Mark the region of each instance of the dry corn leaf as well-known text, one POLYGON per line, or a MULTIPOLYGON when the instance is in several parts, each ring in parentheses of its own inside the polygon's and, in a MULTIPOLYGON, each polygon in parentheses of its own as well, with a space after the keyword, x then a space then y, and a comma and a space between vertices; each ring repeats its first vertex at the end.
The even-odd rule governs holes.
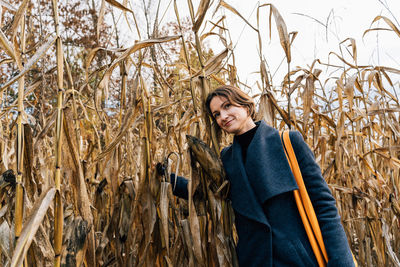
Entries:
POLYGON ((344 59, 344 58, 340 56, 336 53, 334 52, 330 52, 329 55, 331 55, 331 54, 336 56, 337 57, 343 62, 347 65, 351 67, 352 68, 356 69, 360 68, 364 68, 367 66, 355 66, 355 65, 350 63, 344 59))
POLYGON ((193 30, 195 33, 198 32, 199 29, 203 21, 207 11, 209 8, 210 4, 210 0, 201 0, 198 9, 196 13, 196 19, 193 26, 193 30))
POLYGON ((386 72, 385 69, 380 69, 378 68, 381 73, 382 73, 389 84, 393 89, 394 85, 391 78, 389 76, 386 72))
POLYGON ((88 71, 91 64, 97 52, 101 50, 104 51, 114 53, 122 52, 126 50, 127 49, 120 48, 112 49, 108 49, 101 47, 97 47, 90 50, 86 58, 85 64, 86 76, 86 80, 87 80, 89 75, 88 71))
POLYGON ((352 47, 352 53, 351 55, 355 63, 356 61, 357 63, 357 48, 355 39, 351 38, 346 38, 345 40, 340 43, 341 44, 347 41, 350 41, 350 45, 348 45, 352 47))
POLYGON ((289 36, 286 25, 282 17, 279 12, 275 7, 273 4, 265 4, 260 6, 260 8, 264 6, 270 6, 269 27, 269 35, 271 40, 271 33, 272 33, 271 29, 272 25, 271 20, 272 16, 274 16, 275 22, 278 32, 280 40, 281 45, 286 55, 287 62, 290 63, 291 61, 291 50, 290 45, 291 45, 289 36))
POLYGON ((396 254, 393 250, 390 240, 391 240, 389 232, 389 227, 384 221, 382 224, 383 239, 384 237, 386 248, 386 250, 390 258, 395 266, 400 266, 400 261, 396 254))
POLYGON ((222 6, 238 16, 243 20, 244 20, 246 24, 250 26, 251 28, 257 32, 259 31, 253 26, 234 8, 230 5, 225 2, 226 1, 220 0, 219 5, 220 6, 222 6))
POLYGON ((105 12, 105 8, 106 8, 105 4, 106 0, 102 0, 101 3, 99 14, 98 16, 96 28, 96 32, 97 40, 99 40, 100 36, 100 30, 102 26, 104 18, 105 12))
POLYGON ((118 64, 122 61, 126 59, 133 53, 139 50, 153 45, 156 44, 173 41, 181 37, 179 36, 165 36, 167 37, 162 37, 154 39, 150 39, 142 41, 137 42, 131 47, 125 50, 110 66, 105 73, 101 81, 98 86, 101 89, 108 88, 108 85, 110 77, 112 73, 112 72, 118 64))
MULTIPOLYGON (((131 126, 135 127, 139 120, 138 116, 139 108, 136 104, 138 103, 131 103, 131 104, 123 120, 123 121, 122 125, 118 134, 109 145, 105 148, 103 152, 98 155, 96 161, 100 160, 103 158, 115 148, 121 140, 123 136, 127 133, 131 126)), ((137 80, 134 84, 133 89, 135 92, 138 91, 138 85, 137 80)))
POLYGON ((400 108, 380 108, 376 109, 372 109, 368 110, 368 111, 367 115, 370 116, 381 114, 392 113, 400 112, 400 108))
POLYGON ((187 249, 188 247, 189 259, 189 267, 195 267, 195 263, 193 250, 193 246, 192 239, 190 233, 189 224, 187 220, 188 219, 184 219, 180 221, 180 223, 183 229, 184 238, 187 249))
POLYGON ((229 50, 226 48, 221 52, 208 60, 206 63, 204 67, 205 75, 207 77, 221 70, 222 66, 221 63, 222 65, 223 60, 227 57, 229 50))
POLYGON ((307 124, 308 120, 311 110, 311 108, 313 104, 313 99, 315 88, 315 84, 314 86, 315 80, 319 78, 318 77, 321 72, 320 70, 316 69, 315 71, 306 78, 306 82, 302 98, 303 98, 303 123, 307 124))
POLYGON ((200 225, 199 218, 196 212, 193 201, 189 201, 189 224, 192 242, 193 248, 192 246, 193 252, 193 253, 197 261, 197 266, 205 266, 204 259, 203 260, 202 242, 200 230, 200 225))
POLYGON ((168 209, 169 205, 168 194, 170 183, 168 182, 161 182, 160 199, 160 212, 162 233, 161 234, 165 244, 167 251, 167 255, 169 255, 169 239, 168 218, 168 209))
MULTIPOLYGON (((145 236, 144 242, 145 242, 143 247, 144 249, 143 253, 140 255, 139 266, 141 266, 146 260, 147 255, 149 249, 151 245, 152 237, 155 225, 157 218, 155 203, 148 187, 148 185, 143 184, 143 190, 140 194, 140 199, 139 199, 141 207, 142 212, 140 213, 140 217, 146 227, 145 226, 144 232, 145 236)), ((144 266, 149 266, 148 264, 144 266)))
POLYGON ((383 92, 391 98, 396 102, 399 104, 398 99, 393 95, 389 92, 387 91, 383 85, 380 72, 376 71, 377 72, 373 71, 372 74, 372 80, 377 89, 381 90, 383 92))
POLYGON ((270 91, 271 91, 271 84, 268 73, 267 69, 267 65, 265 61, 266 60, 262 60, 260 64, 260 69, 261 75, 267 90, 270 91))
POLYGON ((2 224, 0 226, 0 247, 2 254, 4 254, 9 261, 11 261, 11 255, 9 255, 10 251, 11 251, 10 246, 10 240, 13 235, 12 233, 12 229, 9 226, 6 220, 4 220, 2 224))
POLYGON ((7 8, 9 10, 13 12, 17 12, 17 9, 13 6, 7 2, 2 0, 0 0, 0 5, 7 8))
POLYGON ((260 98, 259 109, 258 113, 260 119, 264 119, 268 124, 269 125, 274 125, 274 121, 275 115, 273 106, 270 99, 267 96, 267 94, 262 94, 260 98))
POLYGON ((20 24, 21 20, 24 18, 25 12, 29 2, 31 2, 28 0, 23 0, 23 1, 19 7, 13 19, 12 24, 9 30, 9 33, 12 37, 13 40, 17 33, 17 29, 20 24))
POLYGON ((289 95, 290 95, 298 88, 299 88, 300 83, 301 83, 306 76, 307 75, 302 74, 304 75, 299 75, 295 80, 291 87, 290 86, 289 95))
POLYGON ((50 47, 53 45, 56 40, 55 36, 49 38, 49 40, 38 49, 34 56, 32 56, 24 66, 24 67, 17 75, 12 78, 7 82, 0 88, 0 93, 10 86, 11 85, 18 80, 30 70, 38 60, 42 58, 50 47))
MULTIPOLYGON (((372 22, 371 25, 377 21, 382 19, 389 25, 392 31, 394 31, 400 38, 400 31, 390 19, 384 16, 379 16, 381 15, 377 16, 376 16, 372 22)), ((382 30, 386 30, 388 29, 378 28, 372 28, 374 29, 369 29, 365 31, 364 32, 363 36, 367 33, 371 31, 382 30)))
POLYGON ((209 59, 206 63, 204 67, 204 69, 197 72, 192 76, 188 78, 179 81, 183 82, 188 81, 203 75, 203 70, 204 70, 205 77, 208 77, 221 70, 223 66, 222 65, 223 60, 227 57, 229 51, 226 47, 223 51, 209 59))
POLYGON ((88 226, 88 222, 84 220, 79 216, 70 219, 68 223, 66 221, 66 230, 64 235, 64 239, 66 244, 63 253, 63 260, 62 264, 66 266, 71 265, 82 266, 83 264, 85 253, 85 241, 88 236, 90 229, 88 226))
POLYGON ((382 66, 378 66, 377 65, 376 70, 380 70, 390 72, 396 74, 400 74, 400 70, 398 69, 393 68, 389 67, 382 66))
POLYGON ((12 44, 10 43, 5 35, 1 29, 0 30, 0 42, 1 46, 5 51, 11 58, 15 59, 15 53, 12 47, 12 44))
POLYGON ((11 266, 13 267, 17 266, 21 266, 31 244, 35 235, 45 216, 50 205, 51 205, 56 192, 56 188, 51 188, 45 192, 44 192, 38 201, 36 201, 34 206, 32 209, 31 214, 24 224, 21 234, 15 246, 12 259, 11 266))
POLYGON ((349 104, 349 108, 351 112, 353 108, 354 90, 354 86, 357 79, 357 75, 355 73, 354 75, 350 77, 347 81, 345 85, 344 92, 347 98, 349 104))
POLYGON ((124 1, 124 4, 122 4, 115 0, 104 0, 113 6, 118 8, 123 11, 129 12, 133 14, 133 11, 130 9, 126 7, 126 3, 125 2, 127 1, 124 1))
MULTIPOLYGON (((195 18, 194 13, 194 9, 193 5, 192 0, 188 0, 187 2, 188 4, 190 16, 192 23, 194 23, 195 18)), ((176 0, 174 0, 175 6, 175 11, 177 15, 178 20, 179 20, 179 16, 177 12, 177 9, 176 0)))
POLYGON ((72 120, 71 110, 64 110, 65 118, 61 121, 63 121, 63 128, 69 151, 73 161, 75 169, 75 173, 74 182, 76 186, 77 197, 76 199, 79 212, 83 219, 88 223, 88 227, 90 230, 85 241, 87 245, 86 256, 86 261, 91 265, 95 265, 95 243, 93 225, 93 216, 91 208, 91 203, 87 188, 86 182, 83 171, 82 163, 78 154, 77 146, 76 142, 77 138, 73 136, 74 132, 70 124, 72 120))

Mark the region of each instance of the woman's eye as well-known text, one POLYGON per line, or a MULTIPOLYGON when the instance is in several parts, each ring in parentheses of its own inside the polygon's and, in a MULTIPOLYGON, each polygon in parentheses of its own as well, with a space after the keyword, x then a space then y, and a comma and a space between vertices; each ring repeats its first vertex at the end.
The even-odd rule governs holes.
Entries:
POLYGON ((219 117, 220 114, 219 113, 215 113, 214 116, 215 120, 218 116, 219 117))
POLYGON ((225 105, 224 108, 227 109, 232 105, 229 103, 225 105))

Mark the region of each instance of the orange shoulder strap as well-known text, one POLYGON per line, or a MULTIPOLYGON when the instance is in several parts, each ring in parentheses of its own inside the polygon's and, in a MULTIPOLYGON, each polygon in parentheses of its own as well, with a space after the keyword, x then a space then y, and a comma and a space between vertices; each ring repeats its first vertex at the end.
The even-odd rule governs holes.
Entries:
POLYGON ((304 226, 311 245, 317 260, 319 266, 327 266, 328 258, 325 246, 323 240, 322 235, 316 215, 310 199, 307 192, 301 173, 290 139, 289 135, 289 131, 284 131, 281 135, 281 137, 284 148, 285 153, 299 189, 294 191, 294 195, 297 206, 304 226))

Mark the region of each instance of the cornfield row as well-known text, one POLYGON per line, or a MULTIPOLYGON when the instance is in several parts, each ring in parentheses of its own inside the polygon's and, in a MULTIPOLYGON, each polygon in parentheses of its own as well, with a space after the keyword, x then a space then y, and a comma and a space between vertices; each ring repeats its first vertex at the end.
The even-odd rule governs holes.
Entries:
MULTIPOLYGON (((301 132, 310 146, 335 197, 352 250, 360 266, 400 266, 400 211, 399 198, 400 176, 400 137, 399 70, 391 67, 357 65, 357 46, 352 38, 344 41, 350 47, 349 56, 334 54, 342 63, 340 67, 316 60, 307 68, 291 67, 291 45, 297 33, 288 33, 285 23, 278 10, 271 4, 258 5, 257 16, 269 16, 270 25, 273 16, 285 55, 288 72, 279 86, 272 84, 270 71, 260 49, 268 39, 261 34, 260 25, 253 26, 233 6, 221 0, 216 7, 207 0, 202 0, 195 11, 191 0, 186 3, 190 10, 189 19, 183 18, 175 1, 173 2, 176 20, 161 31, 155 21, 152 33, 145 38, 128 1, 102 0, 100 8, 80 11, 93 19, 90 38, 86 35, 82 47, 74 47, 63 32, 74 25, 65 19, 68 5, 54 0, 50 3, 23 0, 10 3, 0 0, 0 65, 0 210, 0 262, 2 266, 82 266, 235 266, 234 245, 236 238, 229 203, 224 200, 226 189, 221 181, 216 187, 207 176, 218 180, 223 174, 220 163, 215 155, 232 140, 229 136, 220 136, 209 118, 204 115, 201 102, 210 90, 219 84, 231 84, 247 89, 238 76, 234 60, 234 52, 223 17, 218 18, 207 33, 200 31, 206 15, 219 8, 240 16, 259 37, 260 61, 258 87, 249 92, 258 100, 258 117, 280 130, 290 127, 301 132), (118 43, 118 31, 106 25, 105 16, 112 9, 119 9, 127 21, 132 20, 140 40, 130 47, 121 48, 118 43), (174 197, 168 176, 171 171, 190 179, 188 201, 174 197), (226 48, 215 53, 207 45, 207 36, 217 36, 226 48), (341 74, 323 79, 325 67, 341 74), (187 134, 203 140, 207 145, 200 143, 187 134)), ((400 38, 400 31, 388 17, 377 16, 373 22, 382 21, 400 38)), ((84 20, 74 23, 83 29, 84 20)), ((366 30, 365 35, 380 28, 366 30)))

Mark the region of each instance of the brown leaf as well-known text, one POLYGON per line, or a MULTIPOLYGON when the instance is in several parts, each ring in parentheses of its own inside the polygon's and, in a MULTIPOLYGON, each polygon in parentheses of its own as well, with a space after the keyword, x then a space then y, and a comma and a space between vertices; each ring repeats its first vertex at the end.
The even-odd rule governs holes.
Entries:
POLYGON ((260 119, 264 119, 267 123, 269 125, 274 125, 274 121, 275 115, 273 106, 270 100, 267 95, 268 94, 262 94, 260 98, 259 111, 258 110, 259 117, 260 119))
POLYGON ((349 107, 350 111, 351 111, 353 107, 354 91, 354 86, 357 78, 357 74, 355 74, 349 78, 346 83, 344 90, 344 92, 347 98, 349 105, 349 107))
POLYGON ((210 0, 201 0, 199 7, 196 13, 196 20, 193 26, 193 30, 195 33, 198 32, 199 29, 203 21, 207 11, 209 8, 210 4, 210 0))
POLYGON ((247 21, 237 10, 230 5, 225 2, 225 1, 222 0, 219 2, 219 6, 222 6, 229 10, 233 13, 237 15, 243 20, 245 21, 247 25, 248 25, 254 30, 257 32, 259 31, 247 21))
MULTIPOLYGON (((10 260, 11 262, 11 255, 8 254, 12 251, 11 249, 10 242, 11 244, 10 239, 9 237, 12 236, 12 231, 11 227, 9 227, 7 220, 5 220, 1 223, 0 228, 0 249, 4 255, 5 255, 9 262, 10 260)), ((5 206, 6 208, 8 207, 6 206, 5 206)))
MULTIPOLYGON (((122 10, 123 11, 129 12, 133 14, 133 11, 132 10, 128 8, 124 5, 115 0, 104 0, 113 6, 118 8, 122 10)), ((125 0, 124 2, 126 2, 125 0)))
MULTIPOLYGON (((206 63, 204 67, 205 75, 205 77, 208 77, 221 70, 223 61, 227 56, 229 51, 226 47, 223 51, 209 59, 206 63)), ((180 81, 188 81, 203 74, 203 70, 201 70, 197 72, 192 76, 180 81)))
POLYGON ((74 217, 69 223, 66 223, 66 230, 64 236, 66 246, 63 251, 63 264, 66 266, 72 266, 70 265, 78 266, 82 266, 84 260, 85 250, 85 241, 88 237, 90 231, 90 227, 87 221, 83 220, 81 216, 74 217))
POLYGON ((313 74, 309 74, 306 79, 306 83, 304 89, 303 96, 302 94, 303 102, 303 123, 305 123, 305 125, 308 125, 309 114, 310 114, 313 103, 313 99, 315 88, 315 87, 314 83, 318 76, 320 72, 319 70, 315 70, 313 74))
MULTIPOLYGON (((400 31, 390 19, 384 16, 380 16, 380 15, 375 17, 371 24, 372 24, 379 20, 383 19, 390 27, 392 31, 394 31, 400 38, 400 31)), ((388 30, 386 29, 379 28, 375 28, 373 29, 369 29, 364 32, 363 36, 367 33, 371 31, 382 30, 388 30)))
POLYGON ((301 83, 306 76, 307 75, 302 74, 304 75, 299 75, 296 79, 291 87, 290 86, 289 95, 290 95, 298 88, 299 88, 300 83, 301 83))
POLYGON ((15 247, 13 254, 11 265, 13 267, 17 266, 21 266, 35 235, 45 216, 50 205, 51 205, 56 192, 56 188, 51 188, 45 192, 44 192, 39 200, 35 202, 35 205, 32 209, 31 214, 24 225, 20 236, 15 247))
POLYGON ((37 51, 34 56, 32 56, 24 66, 24 67, 17 75, 12 78, 7 82, 0 88, 0 93, 10 86, 11 85, 18 80, 30 70, 38 60, 42 58, 50 47, 53 45, 56 40, 55 36, 49 38, 47 42, 40 47, 37 51))
MULTIPOLYGON (((199 266, 201 266, 205 265, 204 262, 202 249, 200 227, 199 218, 196 212, 193 201, 189 201, 189 220, 190 232, 192 237, 193 245, 192 250, 193 248, 193 253, 196 259, 199 266)), ((188 197, 191 198, 191 196, 188 197)))
POLYGON ((107 0, 102 0, 101 3, 100 9, 97 22, 96 28, 96 32, 97 40, 99 40, 100 36, 100 30, 104 19, 105 11, 105 1, 107 0))
POLYGON ((161 236, 164 240, 164 244, 167 250, 167 255, 169 255, 169 240, 168 219, 168 209, 169 205, 168 194, 170 183, 168 182, 161 182, 160 199, 160 209, 161 225, 162 231, 161 236))
POLYGON ((273 14, 275 21, 275 22, 278 32, 280 40, 281 45, 286 55, 287 61, 288 63, 291 62, 291 55, 290 40, 286 25, 282 17, 279 12, 275 7, 273 4, 265 4, 258 7, 260 8, 264 6, 270 6, 269 27, 269 35, 271 39, 271 25, 272 27, 271 19, 273 14))
POLYGON ((7 8, 8 10, 13 12, 17 12, 17 9, 13 6, 7 2, 2 0, 0 0, 0 5, 7 8))
POLYGON ((345 40, 340 43, 341 44, 347 41, 351 41, 349 42, 352 44, 348 45, 352 47, 352 55, 354 62, 357 62, 357 50, 356 43, 355 39, 351 38, 346 38, 345 40))
POLYGON ((139 50, 153 45, 156 44, 173 41, 181 37, 179 36, 164 36, 166 37, 162 37, 154 39, 150 39, 142 41, 137 42, 131 47, 127 49, 115 60, 107 70, 104 75, 98 87, 101 89, 108 88, 108 83, 113 70, 114 70, 117 65, 122 61, 126 59, 133 53, 139 50))
POLYGON ((194 256, 192 239, 190 233, 189 223, 188 223, 187 219, 184 219, 180 221, 180 222, 183 229, 184 238, 187 249, 188 247, 189 259, 189 267, 195 267, 195 261, 194 256))
POLYGON ((139 121, 137 117, 139 112, 138 107, 132 105, 130 109, 128 111, 125 117, 122 125, 118 134, 114 139, 104 150, 104 151, 97 156, 96 161, 100 160, 106 156, 108 154, 113 151, 113 150, 119 143, 123 137, 131 127, 131 126, 135 127, 139 121))
POLYGON ((25 12, 26 9, 30 1, 28 0, 24 0, 19 7, 18 10, 13 19, 11 27, 9 30, 9 32, 12 37, 13 40, 16 35, 18 26, 20 25, 21 19, 23 19, 25 12))
POLYGON ((12 44, 10 43, 5 35, 1 29, 0 30, 0 42, 1 46, 4 50, 11 58, 15 59, 15 53, 12 47, 12 44))

